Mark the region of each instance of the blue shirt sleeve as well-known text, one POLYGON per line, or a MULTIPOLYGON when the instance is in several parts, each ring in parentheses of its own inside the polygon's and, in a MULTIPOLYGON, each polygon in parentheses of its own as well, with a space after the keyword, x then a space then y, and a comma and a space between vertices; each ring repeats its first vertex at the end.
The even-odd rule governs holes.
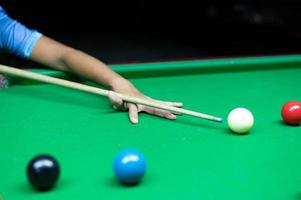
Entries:
POLYGON ((0 6, 0 49, 3 49, 18 56, 24 57, 25 58, 29 58, 32 52, 33 48, 38 40, 42 35, 42 34, 35 30, 29 29, 28 28, 17 21, 10 18, 6 13, 4 9, 0 6))

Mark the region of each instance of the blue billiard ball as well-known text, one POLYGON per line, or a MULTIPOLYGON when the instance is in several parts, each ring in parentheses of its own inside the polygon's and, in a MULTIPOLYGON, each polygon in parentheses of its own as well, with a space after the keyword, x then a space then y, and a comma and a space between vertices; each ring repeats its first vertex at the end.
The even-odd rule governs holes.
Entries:
POLYGON ((142 153, 137 150, 133 149, 126 149, 117 154, 117 156, 116 156, 113 164, 113 168, 115 175, 119 182, 126 185, 134 185, 139 183, 143 177, 145 173, 146 169, 146 161, 142 153))

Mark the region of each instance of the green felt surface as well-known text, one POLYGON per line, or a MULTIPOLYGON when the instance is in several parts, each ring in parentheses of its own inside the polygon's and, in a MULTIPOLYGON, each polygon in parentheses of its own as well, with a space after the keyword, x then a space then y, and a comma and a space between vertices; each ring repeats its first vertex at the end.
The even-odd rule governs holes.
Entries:
MULTIPOLYGON (((301 127, 289 127, 282 123, 280 113, 282 105, 289 100, 301 100, 301 56, 280 56, 197 61, 121 65, 112 65, 113 69, 130 79, 142 92, 154 98, 184 102, 185 108, 219 116, 224 118, 224 123, 220 124, 187 116, 179 116, 175 122, 140 113, 140 122, 137 126, 129 123, 126 112, 115 112, 107 100, 103 97, 57 86, 41 83, 24 84, 19 80, 10 88, 0 91, 0 193, 4 199, 24 200, 31 199, 55 200, 60 199, 192 199, 212 200, 216 199, 243 200, 274 200, 301 199, 301 127), (112 164, 114 156, 121 150, 132 146, 143 152, 148 163, 146 176, 141 184, 135 187, 125 187, 118 184, 113 175, 112 164), (62 172, 59 182, 53 190, 41 193, 33 190, 27 182, 25 174, 26 165, 31 158, 39 153, 47 153, 56 157, 60 163, 62 172), (246 107, 254 113, 255 124, 250 133, 242 136, 233 134, 228 130, 226 120, 227 114, 235 107, 246 107)), ((60 77, 64 78, 63 74, 54 73, 60 77)))

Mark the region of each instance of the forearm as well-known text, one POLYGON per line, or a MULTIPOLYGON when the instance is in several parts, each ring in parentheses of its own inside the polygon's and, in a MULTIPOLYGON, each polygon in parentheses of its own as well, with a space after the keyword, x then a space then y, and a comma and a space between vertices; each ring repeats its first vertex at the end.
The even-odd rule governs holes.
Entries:
POLYGON ((68 52, 63 55, 61 59, 61 63, 63 64, 64 70, 77 74, 92 81, 111 87, 113 87, 114 83, 120 80, 120 81, 124 79, 118 74, 113 71, 106 65, 97 59, 82 52, 77 50, 69 50, 68 52))
POLYGON ((114 85, 120 82, 127 81, 119 75, 113 71, 106 65, 97 59, 85 53, 75 49, 69 47, 44 36, 37 42, 37 43, 32 52, 30 59, 47 66, 53 68, 74 73, 82 77, 109 87, 114 88, 114 85))

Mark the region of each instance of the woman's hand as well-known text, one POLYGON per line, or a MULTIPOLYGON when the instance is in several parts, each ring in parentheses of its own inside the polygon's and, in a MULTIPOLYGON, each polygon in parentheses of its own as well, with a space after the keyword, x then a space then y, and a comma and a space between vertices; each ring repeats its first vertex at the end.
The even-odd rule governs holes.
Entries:
POLYGON ((112 103, 114 108, 118 110, 124 111, 128 110, 129 114, 130 121, 135 124, 137 124, 139 120, 138 119, 138 113, 140 112, 144 112, 157 116, 165 118, 172 120, 176 120, 176 115, 172 112, 155 108, 143 105, 130 103, 128 102, 124 102, 115 92, 123 94, 130 96, 146 99, 148 100, 157 102, 171 106, 177 107, 181 107, 183 103, 172 102, 168 102, 151 99, 151 98, 144 95, 136 89, 134 85, 129 82, 128 80, 122 78, 117 80, 116 81, 115 79, 111 85, 113 91, 109 91, 109 99, 112 103))

